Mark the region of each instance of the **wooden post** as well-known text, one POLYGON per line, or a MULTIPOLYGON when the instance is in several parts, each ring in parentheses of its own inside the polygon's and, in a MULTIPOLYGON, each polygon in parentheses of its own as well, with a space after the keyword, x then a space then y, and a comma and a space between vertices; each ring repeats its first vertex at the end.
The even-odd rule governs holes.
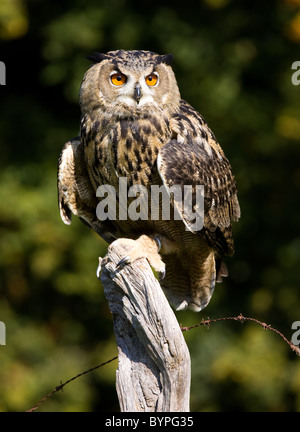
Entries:
POLYGON ((190 385, 190 355, 181 330, 175 315, 168 302, 146 259, 139 259, 131 265, 127 265, 117 268, 117 264, 126 254, 126 247, 116 241, 109 246, 107 255, 101 262, 101 278, 104 288, 104 292, 113 316, 115 333, 119 355, 119 363, 116 375, 116 386, 121 412, 185 412, 189 411, 190 385))

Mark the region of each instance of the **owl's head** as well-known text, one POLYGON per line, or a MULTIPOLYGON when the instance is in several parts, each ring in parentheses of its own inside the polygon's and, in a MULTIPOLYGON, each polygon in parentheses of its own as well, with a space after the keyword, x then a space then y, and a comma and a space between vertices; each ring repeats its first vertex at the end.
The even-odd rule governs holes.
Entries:
POLYGON ((170 64, 173 58, 172 54, 162 55, 147 51, 128 51, 121 50, 117 51, 112 51, 105 54, 95 53, 95 55, 88 57, 94 63, 87 71, 82 82, 80 92, 80 104, 83 112, 98 108, 107 110, 117 116, 140 115, 144 115, 150 110, 156 109, 160 111, 166 109, 168 113, 177 111, 179 106, 180 96, 175 76, 170 64))

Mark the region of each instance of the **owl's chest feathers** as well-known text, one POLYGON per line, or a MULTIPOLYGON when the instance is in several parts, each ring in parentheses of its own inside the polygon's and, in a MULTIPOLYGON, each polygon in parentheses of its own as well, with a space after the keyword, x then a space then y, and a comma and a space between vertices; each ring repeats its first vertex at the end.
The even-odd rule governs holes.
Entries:
POLYGON ((129 187, 135 184, 139 184, 148 187, 153 183, 153 176, 156 177, 156 161, 159 150, 169 138, 171 134, 167 120, 155 116, 151 117, 136 119, 121 119, 110 124, 106 124, 106 129, 99 127, 99 122, 92 123, 85 151, 89 167, 90 174, 95 187, 104 184, 109 184, 117 188, 121 177, 126 177, 129 187))

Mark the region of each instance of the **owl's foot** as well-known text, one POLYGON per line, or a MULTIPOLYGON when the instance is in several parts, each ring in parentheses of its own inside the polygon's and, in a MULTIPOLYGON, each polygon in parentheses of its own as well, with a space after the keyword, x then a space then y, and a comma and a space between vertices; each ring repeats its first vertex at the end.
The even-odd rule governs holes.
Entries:
POLYGON ((125 238, 121 238, 115 241, 121 244, 128 248, 128 254, 122 259, 121 259, 117 265, 117 268, 127 264, 130 264, 137 260, 141 258, 146 258, 151 266, 159 275, 161 281, 165 276, 165 263, 163 262, 159 253, 161 246, 161 240, 157 237, 151 237, 146 235, 142 235, 136 240, 129 239, 125 238))

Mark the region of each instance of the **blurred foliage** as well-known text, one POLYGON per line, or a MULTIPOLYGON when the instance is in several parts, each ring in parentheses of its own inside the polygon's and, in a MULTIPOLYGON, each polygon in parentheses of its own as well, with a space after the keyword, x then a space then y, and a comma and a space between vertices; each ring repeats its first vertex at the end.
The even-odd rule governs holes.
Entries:
MULTIPOLYGON (((236 246, 235 257, 227 260, 230 275, 225 282, 217 285, 212 301, 202 313, 183 312, 176 314, 183 325, 193 325, 203 318, 238 315, 253 316, 277 328, 290 338, 292 322, 300 320, 300 238, 299 231, 300 209, 298 204, 300 184, 299 147, 300 125, 300 88, 291 84, 292 62, 299 60, 300 28, 300 0, 261 1, 207 0, 185 4, 163 1, 151 8, 148 3, 125 0, 72 0, 61 1, 19 0, 0 0, 0 60, 6 63, 7 86, 0 86, 0 320, 6 323, 8 345, 0 347, 0 411, 25 411, 62 381, 111 358, 117 354, 110 312, 95 274, 98 257, 105 254, 107 245, 75 218, 70 228, 65 226, 59 218, 56 194, 56 164, 63 142, 78 133, 79 123, 78 91, 83 74, 89 64, 84 58, 93 52, 117 49, 147 49, 161 53, 171 52, 175 55, 174 68, 183 97, 202 113, 217 136, 231 162, 237 180, 243 217, 234 227, 236 246)), ((190 349, 192 361, 191 410, 199 411, 300 411, 300 361, 278 337, 256 325, 225 322, 212 325, 208 332, 203 326, 184 334, 190 349)), ((40 407, 40 411, 106 411, 119 410, 114 381, 117 363, 114 362, 71 383, 67 391, 55 395, 40 407)))
POLYGON ((22 0, 0 0, 0 38, 5 40, 6 39, 12 39, 21 37, 25 35, 28 30, 28 19, 26 10, 24 4, 22 0))

